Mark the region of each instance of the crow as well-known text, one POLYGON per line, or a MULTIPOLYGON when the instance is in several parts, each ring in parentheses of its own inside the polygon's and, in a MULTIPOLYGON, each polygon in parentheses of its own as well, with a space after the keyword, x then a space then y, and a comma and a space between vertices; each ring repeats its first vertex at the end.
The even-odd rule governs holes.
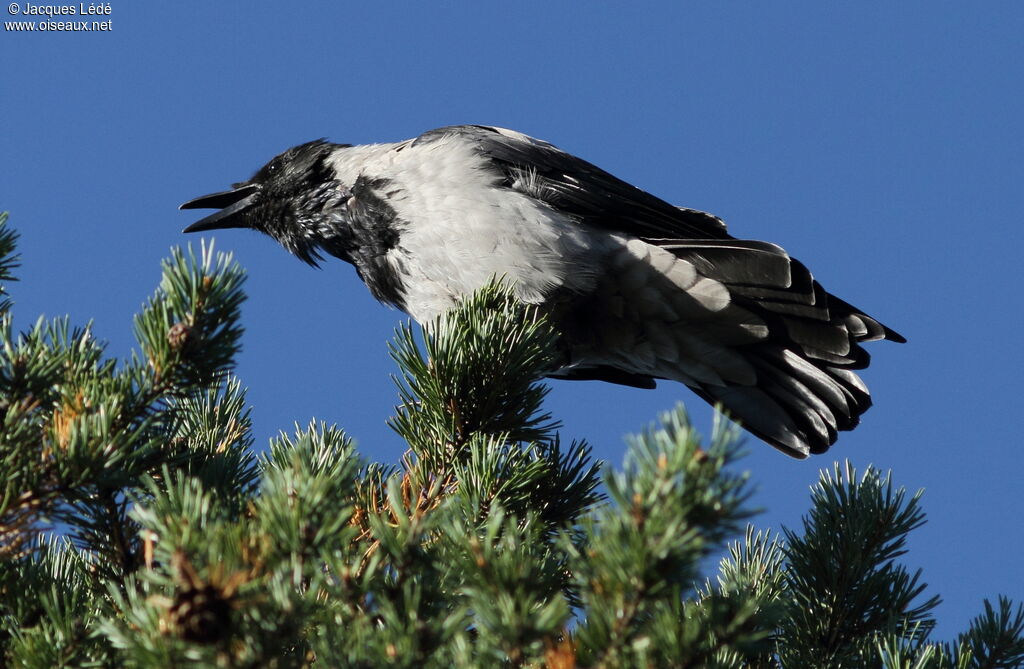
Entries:
POLYGON ((904 343, 904 337, 824 289, 804 265, 773 243, 733 238, 720 218, 698 210, 674 206, 546 142, 506 129, 473 124, 438 128, 403 142, 352 146, 317 140, 288 149, 231 190, 189 200, 180 209, 219 209, 185 229, 185 233, 246 227, 269 235, 304 262, 317 267, 327 254, 351 263, 374 297, 425 324, 498 276, 513 282, 518 299, 541 307, 558 330, 564 358, 548 376, 563 379, 599 380, 641 388, 655 388, 656 378, 680 381, 710 403, 719 403, 750 432, 797 459, 824 452, 836 441, 838 431, 853 429, 872 401, 856 370, 868 367, 869 356, 860 343, 883 339, 904 343))

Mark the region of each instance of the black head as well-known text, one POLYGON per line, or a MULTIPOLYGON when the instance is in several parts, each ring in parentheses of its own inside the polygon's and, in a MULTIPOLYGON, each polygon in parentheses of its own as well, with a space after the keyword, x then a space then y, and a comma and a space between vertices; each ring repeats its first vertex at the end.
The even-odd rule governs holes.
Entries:
POLYGON ((294 147, 277 156, 259 170, 247 181, 234 184, 232 190, 199 197, 182 204, 179 209, 215 208, 220 210, 185 228, 185 233, 232 228, 251 228, 272 236, 293 253, 310 264, 315 264, 320 258, 316 248, 327 234, 328 214, 348 198, 349 193, 338 181, 328 159, 332 152, 347 145, 332 144, 321 139, 294 147))

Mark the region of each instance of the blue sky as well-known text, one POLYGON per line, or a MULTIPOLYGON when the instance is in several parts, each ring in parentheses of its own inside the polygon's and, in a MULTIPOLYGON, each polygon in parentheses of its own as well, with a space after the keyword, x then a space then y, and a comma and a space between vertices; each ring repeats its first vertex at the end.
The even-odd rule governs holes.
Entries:
MULTIPOLYGON (((942 598, 939 635, 950 638, 981 610, 981 599, 1003 593, 1024 601, 1021 474, 1022 274, 1019 257, 1024 216, 1024 92, 1020 77, 1024 8, 1016 3, 640 3, 303 3, 293 10, 280 3, 206 2, 143 3, 112 0, 110 32, 0 34, 0 203, 22 235, 22 282, 13 286, 17 325, 27 327, 40 314, 95 321, 95 331, 120 356, 132 347, 131 317, 159 281, 159 260, 188 239, 179 232, 196 214, 176 211, 177 204, 243 179, 280 150, 320 136, 348 143, 401 140, 437 126, 468 122, 507 126, 546 139, 673 203, 722 215, 734 235, 777 242, 809 266, 826 287, 908 336, 909 344, 875 343, 873 367, 864 374, 876 405, 827 455, 797 463, 750 437, 746 466, 759 484, 760 525, 796 525, 820 469, 841 458, 892 470, 899 485, 924 490, 929 523, 912 537, 907 561, 942 598)), ((218 233, 217 248, 232 251, 248 271, 244 348, 237 372, 250 391, 259 441, 312 416, 345 426, 369 458, 396 462, 402 446, 383 423, 396 401, 385 344, 403 315, 376 303, 344 262, 313 271, 255 232, 218 233)), ((683 386, 665 383, 655 392, 564 381, 554 384, 549 407, 565 422, 564 436, 589 439, 600 458, 621 462, 623 438, 683 400, 699 426, 710 428, 711 412, 683 386)))

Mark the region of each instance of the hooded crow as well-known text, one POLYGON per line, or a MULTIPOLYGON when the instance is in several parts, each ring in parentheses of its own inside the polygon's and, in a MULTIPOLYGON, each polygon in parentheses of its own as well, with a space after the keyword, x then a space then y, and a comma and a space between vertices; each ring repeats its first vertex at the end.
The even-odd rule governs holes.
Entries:
POLYGON ((440 128, 403 142, 354 146, 318 140, 286 150, 234 189, 190 200, 180 208, 219 210, 186 228, 185 232, 248 227, 273 237, 298 258, 316 267, 328 255, 350 262, 373 295, 425 324, 497 276, 511 280, 521 301, 541 306, 558 328, 566 358, 550 377, 605 381, 652 389, 657 378, 680 381, 710 403, 719 403, 747 429, 784 453, 799 458, 826 451, 841 431, 853 429, 872 401, 856 371, 870 362, 862 342, 884 339, 903 343, 904 337, 825 290, 802 264, 773 243, 732 238, 721 218, 700 211, 673 206, 550 144, 504 128, 468 125, 440 128))

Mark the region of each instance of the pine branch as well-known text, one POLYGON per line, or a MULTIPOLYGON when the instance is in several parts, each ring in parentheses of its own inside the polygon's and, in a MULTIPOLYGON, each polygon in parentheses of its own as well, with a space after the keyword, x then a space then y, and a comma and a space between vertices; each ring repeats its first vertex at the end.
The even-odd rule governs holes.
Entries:
POLYGON ((968 631, 959 637, 959 646, 962 654, 970 658, 966 666, 976 669, 1009 669, 1024 665, 1024 605, 1019 605, 1014 609, 1012 602, 1001 595, 998 600, 998 607, 994 607, 988 600, 984 600, 984 612, 972 620, 968 631))
MULTIPOLYGON (((15 230, 7 226, 8 212, 0 212, 0 282, 8 281, 18 281, 13 272, 19 265, 20 258, 15 252, 18 236, 15 230)), ((9 312, 12 304, 5 286, 0 283, 0 317, 9 312)))
POLYGON ((163 286, 136 322, 151 364, 148 368, 133 362, 119 369, 115 360, 105 358, 104 346, 94 340, 88 327, 72 329, 66 319, 38 323, 30 331, 14 337, 7 314, 0 321, 0 413, 5 427, 0 436, 0 473, 4 482, 0 505, 0 547, 7 556, 18 556, 49 521, 65 524, 79 546, 102 556, 97 574, 123 576, 138 566, 138 540, 128 519, 125 492, 139 488, 142 477, 183 454, 165 448, 179 421, 175 406, 204 388, 202 384, 225 374, 238 347, 242 271, 227 258, 204 248, 201 260, 175 251, 173 261, 164 265, 163 286), (196 338, 174 338, 172 321, 190 323, 196 338), (202 352, 194 346, 203 342, 202 352))
POLYGON ((926 586, 920 582, 921 571, 911 574, 895 560, 904 554, 907 534, 924 523, 924 515, 919 506, 920 492, 908 499, 903 489, 894 489, 889 474, 883 478, 878 471, 869 467, 859 479, 854 468, 848 464, 823 472, 819 483, 812 493, 812 511, 803 520, 803 535, 786 528, 786 586, 791 600, 779 635, 783 642, 780 653, 785 666, 832 666, 861 663, 876 655, 876 640, 892 633, 900 638, 923 639, 935 624, 929 613, 939 604, 937 595, 917 603, 926 586))
POLYGON ((390 351, 402 371, 396 379, 402 404, 391 425, 408 443, 416 458, 432 471, 442 469, 445 463, 458 459, 473 435, 500 435, 512 442, 539 442, 549 440, 558 424, 540 409, 548 390, 536 381, 551 367, 556 336, 537 311, 516 301, 510 288, 497 283, 487 286, 465 302, 422 330, 422 349, 414 330, 407 325, 400 328, 390 351))
POLYGON ((153 395, 161 395, 173 390, 179 397, 204 388, 214 382, 232 366, 243 330, 239 322, 240 305, 246 299, 242 289, 244 273, 228 254, 214 254, 212 243, 208 248, 204 242, 198 259, 189 247, 187 255, 179 249, 172 249, 172 258, 163 262, 163 273, 159 290, 144 306, 142 313, 135 318, 135 329, 144 359, 151 375, 150 385, 153 395))
POLYGON ((622 666, 667 661, 658 654, 666 648, 651 648, 651 635, 657 632, 653 622, 673 621, 670 628, 679 632, 683 622, 682 611, 677 608, 684 589, 697 577, 700 561, 724 541, 750 513, 745 504, 750 494, 745 477, 729 473, 725 467, 737 458, 736 428, 718 422, 708 450, 701 448, 699 438, 680 409, 664 417, 662 430, 649 430, 633 440, 623 472, 607 475, 606 483, 613 506, 602 507, 580 525, 589 542, 581 546, 567 539, 563 542, 587 616, 575 635, 581 661, 588 666, 622 666))
POLYGON ((0 648, 6 648, 6 666, 50 668, 60 666, 82 666, 110 663, 112 650, 104 639, 92 633, 101 618, 110 613, 103 598, 97 595, 93 573, 96 564, 89 561, 65 539, 42 538, 26 560, 0 561, 0 599, 3 603, 0 648))
POLYGON ((561 557, 545 536, 547 529, 534 515, 509 516, 499 507, 492 509, 482 527, 478 529, 457 520, 444 526, 442 551, 453 573, 450 579, 459 581, 459 597, 472 615, 476 661, 481 664, 506 664, 513 667, 524 666, 528 661, 541 655, 561 633, 570 618, 569 604, 561 595, 564 581, 564 566, 561 557))
POLYGON ((774 649, 779 640, 776 633, 785 611, 786 588, 783 545, 767 531, 757 531, 748 524, 744 539, 730 544, 729 555, 721 560, 716 584, 707 580, 693 606, 696 610, 689 615, 700 616, 701 628, 711 639, 706 660, 701 657, 703 666, 730 667, 773 668, 777 666, 774 649), (716 619, 726 623, 712 624, 716 619))

